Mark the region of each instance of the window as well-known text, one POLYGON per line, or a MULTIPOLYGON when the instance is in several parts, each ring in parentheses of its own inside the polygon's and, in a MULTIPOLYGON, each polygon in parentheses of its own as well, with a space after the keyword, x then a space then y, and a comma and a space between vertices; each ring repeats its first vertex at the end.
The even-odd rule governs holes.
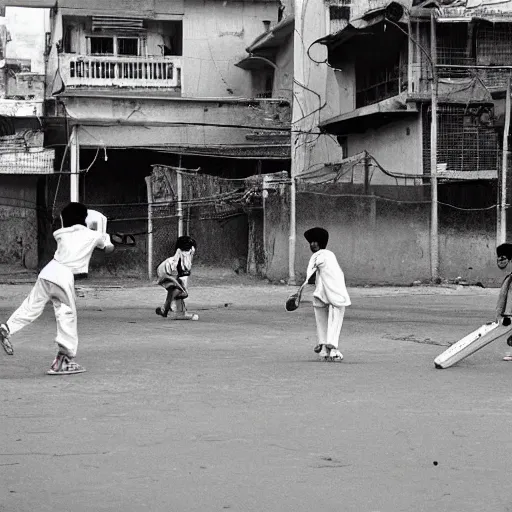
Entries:
POLYGON ((140 53, 140 42, 139 38, 129 37, 117 37, 119 36, 105 37, 91 36, 86 39, 88 39, 89 55, 109 55, 132 56, 138 56, 140 53))
POLYGON ((89 37, 90 45, 90 55, 114 55, 114 38, 110 37, 89 37))
POLYGON ((139 38, 126 38, 117 38, 117 55, 130 55, 135 56, 139 55, 139 38))

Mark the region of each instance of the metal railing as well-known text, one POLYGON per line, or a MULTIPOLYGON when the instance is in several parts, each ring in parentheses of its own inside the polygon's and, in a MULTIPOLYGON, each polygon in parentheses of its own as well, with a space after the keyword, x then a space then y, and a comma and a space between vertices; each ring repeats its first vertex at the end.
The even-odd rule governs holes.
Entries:
POLYGON ((61 74, 67 86, 107 86, 130 87, 160 87, 179 88, 181 84, 181 57, 166 57, 89 56, 68 54, 62 54, 60 60, 61 74))

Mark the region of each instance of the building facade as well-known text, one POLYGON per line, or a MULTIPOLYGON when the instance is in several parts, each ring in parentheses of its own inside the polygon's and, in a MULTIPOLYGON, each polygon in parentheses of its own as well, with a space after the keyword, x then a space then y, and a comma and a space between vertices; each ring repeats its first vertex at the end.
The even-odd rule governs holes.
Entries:
MULTIPOLYGON (((234 65, 245 55, 245 49, 262 30, 277 23, 280 4, 273 0, 232 2, 188 0, 165 1, 151 0, 102 2, 98 0, 82 1, 65 0, 59 2, 11 0, 3 4, 45 7, 51 12, 46 52, 45 145, 58 148, 56 167, 69 172, 59 180, 48 179, 48 195, 58 206, 69 200, 81 200, 102 211, 111 219, 111 231, 136 233, 137 245, 129 250, 120 249, 111 261, 111 272, 145 272, 148 255, 147 201, 148 193, 146 178, 157 164, 233 179, 242 179, 250 175, 283 170, 289 163, 289 139, 269 144, 264 135, 268 132, 289 131, 291 106, 286 96, 270 98, 254 94, 250 74, 234 65)), ((247 240, 248 219, 242 214, 223 222, 191 222, 192 235, 207 241, 198 257, 220 265, 226 257, 219 243, 213 244, 215 238, 232 237, 238 250, 234 258, 247 259, 249 251, 247 240)), ((165 234, 166 251, 170 251, 177 231, 177 226, 165 234)), ((168 213, 168 224, 176 224, 174 214, 168 213)))

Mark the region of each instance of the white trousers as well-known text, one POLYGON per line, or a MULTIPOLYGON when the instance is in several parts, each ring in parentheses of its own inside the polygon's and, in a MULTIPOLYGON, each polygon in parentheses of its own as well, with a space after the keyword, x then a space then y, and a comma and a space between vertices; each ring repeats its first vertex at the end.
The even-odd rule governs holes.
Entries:
POLYGON ((314 297, 313 302, 315 315, 318 341, 318 344, 325 345, 331 345, 337 349, 338 347, 340 334, 343 322, 345 310, 344 306, 340 307, 336 307, 326 304, 315 298, 314 297))
POLYGON ((55 340, 59 347, 60 351, 65 353, 72 358, 76 355, 78 342, 77 325, 77 318, 75 298, 74 294, 67 292, 59 286, 45 279, 38 278, 34 286, 29 294, 18 309, 8 318, 7 325, 12 335, 34 321, 41 315, 47 303, 51 301, 53 305, 57 326, 57 334, 55 340))

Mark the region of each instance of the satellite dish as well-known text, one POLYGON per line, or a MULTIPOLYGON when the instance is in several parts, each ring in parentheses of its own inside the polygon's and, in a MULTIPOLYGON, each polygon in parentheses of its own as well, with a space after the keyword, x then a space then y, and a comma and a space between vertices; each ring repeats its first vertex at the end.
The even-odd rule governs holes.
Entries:
POLYGON ((385 17, 391 21, 395 22, 399 22, 402 17, 404 14, 404 7, 396 2, 393 2, 389 4, 385 10, 385 17))

